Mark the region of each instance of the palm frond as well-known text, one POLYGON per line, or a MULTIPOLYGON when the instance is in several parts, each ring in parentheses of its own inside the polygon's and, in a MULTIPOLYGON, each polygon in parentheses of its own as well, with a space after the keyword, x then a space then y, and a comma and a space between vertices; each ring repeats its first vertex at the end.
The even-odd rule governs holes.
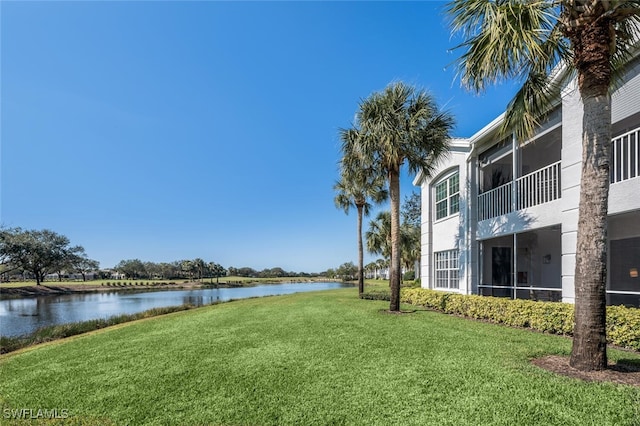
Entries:
POLYGON ((451 130, 454 125, 454 117, 447 111, 440 110, 434 98, 426 92, 400 82, 390 84, 383 92, 375 93, 361 102, 357 117, 362 130, 361 147, 373 164, 377 164, 382 170, 398 172, 405 162, 412 172, 422 171, 428 175, 436 161, 447 153, 451 130))
POLYGON ((640 1, 624 2, 624 5, 620 5, 618 10, 625 10, 624 19, 618 22, 615 27, 615 48, 611 60, 612 78, 613 80, 612 91, 622 84, 625 73, 625 66, 634 55, 640 48, 640 1), (627 4, 632 2, 634 5, 627 4))
POLYGON ((548 40, 556 40, 559 9, 554 1, 528 1, 524 2, 485 0, 455 0, 448 5, 447 11, 453 18, 451 25, 454 32, 463 34, 465 42, 453 48, 466 50, 457 61, 462 84, 467 87, 479 92, 484 90, 487 85, 508 79, 525 80, 532 71, 541 69, 552 70, 563 55, 564 44, 548 43, 548 40))
POLYGON ((362 150, 362 134, 356 127, 348 129, 340 129, 340 136, 342 143, 343 156, 340 162, 340 179, 334 186, 334 190, 338 192, 334 200, 336 207, 344 209, 347 215, 351 207, 362 207, 365 217, 369 214, 371 203, 379 204, 388 198, 388 192, 386 188, 384 176, 369 157, 365 156, 362 150))

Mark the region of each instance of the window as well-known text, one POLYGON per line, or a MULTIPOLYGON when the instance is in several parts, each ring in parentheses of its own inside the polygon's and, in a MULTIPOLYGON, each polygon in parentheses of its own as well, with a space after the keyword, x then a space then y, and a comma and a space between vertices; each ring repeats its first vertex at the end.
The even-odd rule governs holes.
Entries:
POLYGON ((435 187, 436 197, 435 212, 436 210, 436 220, 441 219, 459 212, 459 171, 438 182, 435 187))
POLYGON ((434 252, 435 276, 435 288, 459 289, 459 250, 447 250, 449 251, 434 252))

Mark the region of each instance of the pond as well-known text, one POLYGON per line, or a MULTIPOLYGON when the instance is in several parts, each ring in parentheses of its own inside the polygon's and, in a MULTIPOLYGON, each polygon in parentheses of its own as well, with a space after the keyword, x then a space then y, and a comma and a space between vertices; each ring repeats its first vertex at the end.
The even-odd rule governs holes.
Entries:
POLYGON ((140 292, 102 292, 46 296, 16 299, 0 300, 0 336, 16 336, 30 333, 41 327, 109 317, 121 314, 132 314, 155 308, 188 304, 200 306, 228 300, 277 295, 351 287, 351 285, 333 282, 315 282, 313 283, 294 283, 259 285, 251 287, 225 288, 216 289, 212 288, 202 289, 140 292))

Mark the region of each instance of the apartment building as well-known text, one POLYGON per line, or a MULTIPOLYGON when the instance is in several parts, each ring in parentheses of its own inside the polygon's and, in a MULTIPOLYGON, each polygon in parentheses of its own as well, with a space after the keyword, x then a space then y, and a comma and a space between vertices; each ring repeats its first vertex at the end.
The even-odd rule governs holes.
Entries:
MULTIPOLYGON (((582 107, 575 81, 565 87, 555 107, 530 141, 518 144, 514 137, 499 137, 502 115, 469 138, 452 140, 449 157, 442 161, 431 179, 419 174, 413 183, 421 188, 422 202, 421 283, 424 288, 470 294, 526 299, 573 302, 582 148, 582 107)), ((640 307, 640 55, 630 62, 619 88, 612 94, 612 146, 608 226, 607 303, 640 307)))

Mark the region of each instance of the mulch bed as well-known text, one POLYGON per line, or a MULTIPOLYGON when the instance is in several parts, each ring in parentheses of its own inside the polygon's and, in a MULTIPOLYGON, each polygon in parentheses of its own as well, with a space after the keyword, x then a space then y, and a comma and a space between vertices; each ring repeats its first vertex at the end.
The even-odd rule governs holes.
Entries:
POLYGON ((568 377, 575 378, 587 381, 606 382, 635 386, 640 388, 640 364, 634 363, 624 363, 626 362, 615 363, 609 362, 609 366, 606 370, 590 372, 585 372, 577 370, 569 365, 569 357, 552 355, 531 360, 533 364, 548 371, 568 377))

